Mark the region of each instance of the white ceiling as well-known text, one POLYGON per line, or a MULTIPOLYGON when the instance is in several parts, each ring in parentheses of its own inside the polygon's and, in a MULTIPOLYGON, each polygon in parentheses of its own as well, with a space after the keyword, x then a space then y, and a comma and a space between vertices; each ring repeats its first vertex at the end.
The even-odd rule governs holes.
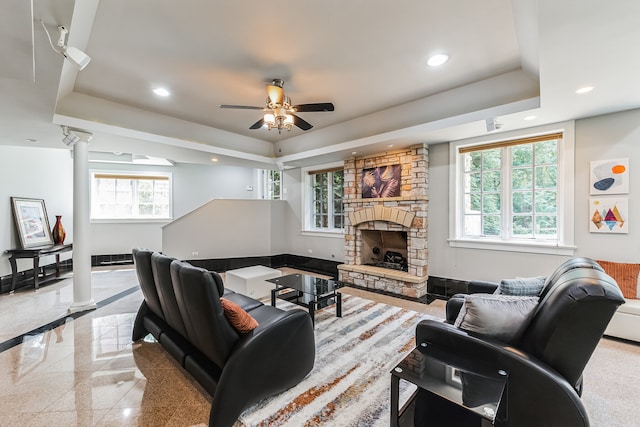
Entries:
POLYGON ((0 144, 63 148, 61 124, 93 132, 90 150, 101 152, 120 152, 165 157, 178 162, 209 163, 214 156, 222 163, 267 167, 280 163, 290 167, 316 164, 396 149, 419 142, 436 143, 486 134, 485 119, 496 117, 505 131, 640 107, 640 61, 636 53, 640 44, 640 1, 622 0, 605 4, 595 0, 457 0, 430 0, 395 2, 367 0, 308 2, 225 2, 205 0, 81 0, 4 0, 0 24, 0 144), (285 80, 284 90, 294 103, 333 102, 336 111, 298 113, 315 127, 308 131, 248 130, 260 117, 260 110, 220 110, 219 104, 265 105, 265 84, 276 78, 285 80), (70 28, 68 44, 83 50, 93 59, 81 73, 50 48, 41 19, 56 40, 58 24, 70 28), (427 67, 426 61, 433 53, 447 53, 451 59, 439 68, 427 67), (172 95, 163 99, 150 92, 156 86, 166 87, 172 95), (587 84, 596 87, 590 94, 577 95, 574 90, 587 84), (536 120, 523 120, 533 114, 536 120))

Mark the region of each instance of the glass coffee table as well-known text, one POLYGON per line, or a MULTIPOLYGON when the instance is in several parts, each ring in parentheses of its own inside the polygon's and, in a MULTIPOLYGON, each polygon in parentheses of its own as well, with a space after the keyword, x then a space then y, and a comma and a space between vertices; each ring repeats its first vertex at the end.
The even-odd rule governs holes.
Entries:
MULTIPOLYGON (((506 425, 505 405, 500 407, 508 381, 508 373, 504 370, 497 370, 493 367, 479 366, 475 363, 461 363, 451 364, 452 359, 451 354, 446 354, 433 345, 423 344, 415 349, 391 371, 391 419, 389 424, 393 427, 397 427, 402 416, 415 398, 420 389, 424 390, 434 401, 447 401, 454 405, 461 411, 473 414, 479 422, 473 425, 489 426, 499 426, 506 425), (399 385, 400 379, 416 385, 418 389, 403 407, 399 408, 399 385)), ((456 425, 452 412, 452 425, 456 425)))
POLYGON ((315 310, 331 305, 335 301, 337 317, 342 317, 342 308, 341 293, 337 290, 344 286, 343 283, 332 279, 324 279, 309 275, 301 274, 291 274, 272 279, 265 280, 276 285, 271 292, 271 305, 276 306, 276 299, 282 299, 308 309, 312 322, 315 323, 315 310))

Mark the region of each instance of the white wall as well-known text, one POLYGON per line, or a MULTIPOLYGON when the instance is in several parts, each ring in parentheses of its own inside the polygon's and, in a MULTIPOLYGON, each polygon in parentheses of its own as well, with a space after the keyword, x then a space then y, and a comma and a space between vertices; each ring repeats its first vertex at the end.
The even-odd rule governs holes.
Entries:
MULTIPOLYGON (((640 235, 640 223, 636 224, 634 218, 640 218, 640 202, 637 198, 640 191, 640 181, 635 174, 640 165, 640 109, 585 119, 576 121, 575 152, 575 243, 577 247, 574 255, 621 262, 640 262, 640 245, 637 240, 640 235), (595 234, 589 232, 589 163, 593 160, 602 160, 628 157, 630 166, 629 219, 630 234, 595 234)), ((449 225, 449 143, 429 146, 430 153, 429 262, 428 271, 430 276, 464 279, 496 280, 517 276, 532 276, 548 274, 568 257, 562 256, 457 248, 450 248, 447 241, 449 225)))
MULTIPOLYGON (((0 277, 11 273, 8 257, 3 251, 19 246, 14 225, 10 201, 10 196, 44 199, 51 227, 55 222, 55 215, 62 215, 62 222, 67 233, 66 242, 73 242, 73 160, 67 148, 53 149, 32 147, 0 146, 0 202, 0 245, 0 277)), ((90 170, 115 171, 154 171, 171 172, 173 176, 174 200, 174 217, 181 216, 214 198, 255 198, 258 194, 258 171, 249 168, 215 165, 178 164, 173 167, 95 163, 89 163, 90 170), (253 190, 247 192, 247 186, 251 186, 253 190)), ((147 247, 158 250, 162 249, 162 226, 167 222, 134 222, 100 223, 91 223, 90 231, 91 255, 129 253, 133 247, 147 247)), ((18 270, 31 269, 32 265, 29 261, 19 260, 18 270)), ((53 256, 42 260, 43 265, 54 261, 53 256)), ((71 258, 71 253, 61 254, 62 259, 71 258)))
MULTIPOLYGON (((257 194, 257 171, 249 168, 215 165, 177 164, 173 167, 96 163, 90 163, 90 170, 115 171, 151 171, 172 173, 173 179, 173 217, 178 218, 215 198, 255 198, 257 194), (246 191, 247 186, 251 186, 254 190, 246 191)), ((143 247, 158 251, 162 249, 162 227, 169 221, 139 222, 117 222, 113 223, 95 222, 91 224, 91 234, 92 254, 118 254, 129 253, 133 247, 143 247)))
POLYGON ((281 233, 273 232, 280 230, 285 216, 286 202, 278 200, 246 200, 216 199, 163 227, 162 234, 162 251, 170 256, 182 259, 208 259, 279 255, 279 249, 284 247, 283 242, 287 238, 281 233))
MULTIPOLYGON (((52 149, 10 146, 0 146, 0 255, 0 276, 10 274, 11 270, 7 255, 3 251, 19 247, 19 242, 13 219, 10 196, 44 199, 51 228, 55 223, 55 215, 62 215, 62 222, 67 234, 65 242, 71 242, 73 238, 72 218, 73 202, 73 162, 68 149, 52 149)), ((23 260, 19 260, 18 266, 19 270, 32 269, 32 262, 23 260)), ((54 262, 53 256, 41 259, 43 264, 54 262)), ((71 253, 61 254, 62 259, 71 258, 71 253)))
POLYGON ((288 253, 296 255, 306 256, 340 262, 344 262, 344 239, 343 235, 309 235, 302 232, 303 207, 302 196, 302 189, 304 180, 302 170, 297 168, 284 171, 283 175, 283 197, 287 202, 286 224, 287 244, 287 249, 281 253, 288 253))

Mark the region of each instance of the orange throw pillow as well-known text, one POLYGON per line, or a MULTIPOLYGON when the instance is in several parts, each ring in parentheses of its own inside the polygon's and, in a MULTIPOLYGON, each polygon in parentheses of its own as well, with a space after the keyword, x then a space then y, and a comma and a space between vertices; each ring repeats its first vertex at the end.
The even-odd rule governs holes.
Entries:
POLYGON ((600 260, 597 261, 607 274, 611 276, 617 283, 621 290, 624 297, 631 299, 636 299, 640 296, 639 293, 638 278, 640 271, 640 264, 622 263, 600 260))
POLYGON ((250 332, 260 324, 248 313, 237 304, 224 298, 220 298, 220 301, 223 308, 225 316, 232 326, 238 333, 243 334, 250 332))

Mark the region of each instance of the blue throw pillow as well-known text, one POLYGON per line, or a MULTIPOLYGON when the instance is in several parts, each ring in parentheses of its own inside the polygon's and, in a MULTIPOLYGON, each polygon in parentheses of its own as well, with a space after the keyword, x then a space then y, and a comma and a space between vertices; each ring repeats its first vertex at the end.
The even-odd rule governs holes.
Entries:
POLYGON ((501 280, 494 294, 499 295, 526 296, 538 296, 542 290, 546 281, 546 277, 541 276, 539 277, 525 278, 505 279, 501 280))

